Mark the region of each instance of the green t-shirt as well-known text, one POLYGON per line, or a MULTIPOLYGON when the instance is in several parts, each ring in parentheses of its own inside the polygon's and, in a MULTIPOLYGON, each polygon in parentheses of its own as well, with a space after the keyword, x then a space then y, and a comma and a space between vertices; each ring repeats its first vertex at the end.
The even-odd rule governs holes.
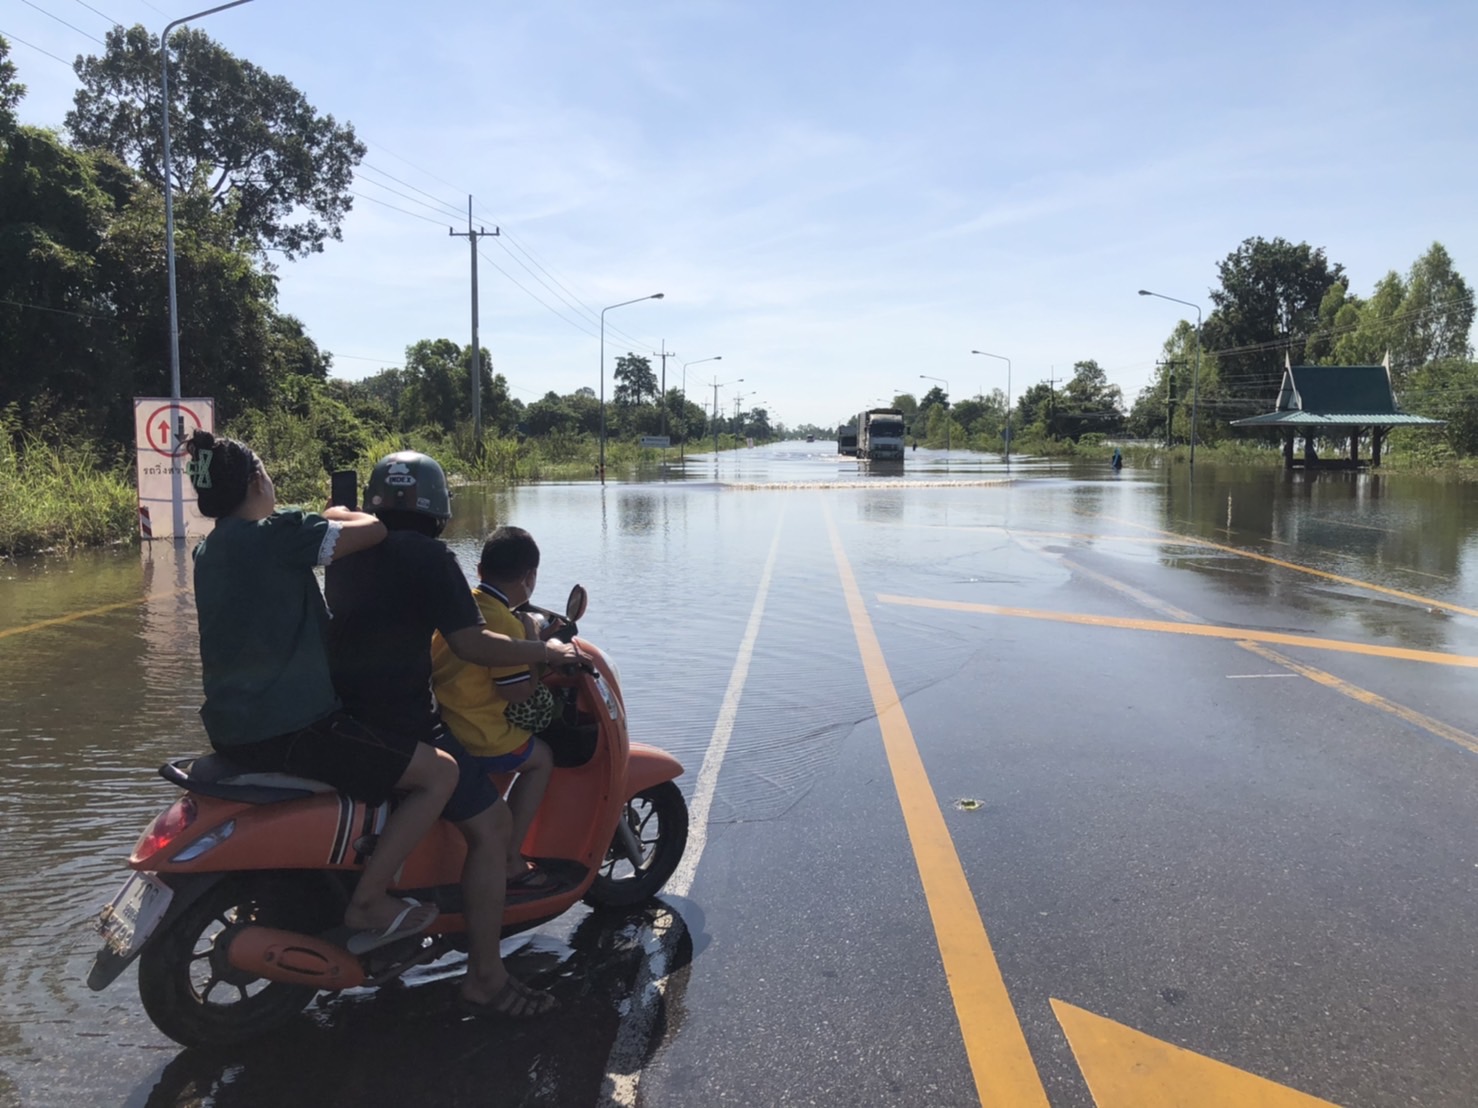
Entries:
POLYGON ((313 568, 329 561, 339 528, 319 515, 295 510, 278 512, 258 522, 225 516, 194 550, 194 577, 205 699, 200 713, 212 746, 219 748, 253 742, 301 729, 339 708, 330 678, 324 641, 328 614, 313 568))

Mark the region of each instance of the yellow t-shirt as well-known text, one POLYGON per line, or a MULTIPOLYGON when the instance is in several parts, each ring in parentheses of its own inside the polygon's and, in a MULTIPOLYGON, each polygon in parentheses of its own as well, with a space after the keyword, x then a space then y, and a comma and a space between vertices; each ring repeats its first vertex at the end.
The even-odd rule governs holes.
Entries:
MULTIPOLYGON (((528 741, 531 733, 511 724, 504 715, 508 702, 499 692, 499 686, 534 679, 529 666, 485 667, 463 661, 454 654, 439 633, 434 633, 432 643, 432 683, 444 723, 469 753, 479 757, 495 757, 515 752, 528 741)), ((518 640, 526 639, 524 624, 510 609, 505 596, 494 587, 483 584, 473 594, 486 621, 487 629, 518 640)))

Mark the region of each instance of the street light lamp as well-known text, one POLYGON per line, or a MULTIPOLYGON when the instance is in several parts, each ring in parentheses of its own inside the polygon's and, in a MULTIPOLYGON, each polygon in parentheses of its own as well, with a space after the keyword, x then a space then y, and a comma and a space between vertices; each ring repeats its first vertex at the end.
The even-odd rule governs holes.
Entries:
MULTIPOLYGON (((167 47, 170 32, 180 25, 196 19, 247 3, 252 0, 233 0, 231 2, 183 17, 168 24, 161 36, 162 139, 163 143, 163 181, 165 206, 168 307, 170 326, 171 399, 177 402, 181 396, 179 353, 179 335, 177 304, 173 214, 171 149, 169 123, 168 60, 167 47)), ((183 417, 180 417, 180 433, 183 433, 183 417)))
POLYGON ((950 425, 951 421, 949 407, 950 388, 949 383, 946 379, 920 374, 919 378, 934 380, 943 383, 945 387, 946 436, 946 451, 950 453, 951 445, 951 434, 950 425))
POLYGON ((742 383, 745 378, 740 378, 730 382, 719 382, 715 379, 712 385, 714 391, 713 412, 713 433, 715 460, 717 466, 719 449, 719 422, 718 399, 717 393, 719 388, 732 384, 742 383))
POLYGON ((1197 304, 1147 290, 1141 289, 1137 294, 1163 299, 1194 308, 1197 314, 1196 336, 1197 346, 1195 368, 1193 378, 1193 406, 1190 445, 1190 466, 1193 470, 1196 444, 1197 419, 1199 396, 1199 372, 1201 361, 1202 339, 1202 320, 1201 307, 1197 304))
POLYGON ((1008 378, 1006 424, 1005 450, 1004 457, 1007 466, 1009 467, 1011 440, 1012 436, 1011 423, 1012 412, 1011 393, 1011 360, 1007 357, 978 350, 972 350, 971 354, 989 357, 1005 361, 1007 365, 1008 378))
POLYGON ((601 484, 605 482, 606 417, 604 395, 604 351, 605 313, 612 309, 647 300, 661 300, 665 295, 660 292, 625 301, 603 308, 600 314, 600 415, 599 438, 599 458, 598 467, 601 484))
MULTIPOLYGON (((687 366, 709 361, 722 360, 722 356, 712 356, 707 358, 699 359, 682 363, 682 385, 681 389, 684 414, 686 411, 686 394, 685 381, 687 366)), ((687 435, 686 419, 684 419, 683 432, 683 441, 680 445, 680 461, 685 457, 685 443, 687 435)))

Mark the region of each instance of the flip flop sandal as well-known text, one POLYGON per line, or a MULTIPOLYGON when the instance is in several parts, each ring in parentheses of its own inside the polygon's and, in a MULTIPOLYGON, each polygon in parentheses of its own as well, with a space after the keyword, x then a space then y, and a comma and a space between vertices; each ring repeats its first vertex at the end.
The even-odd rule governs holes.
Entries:
POLYGON ((421 934, 434 922, 439 914, 437 909, 410 897, 402 898, 405 906, 382 931, 370 930, 361 931, 351 936, 345 945, 349 952, 357 955, 364 954, 394 942, 421 934), (416 922, 410 919, 418 909, 424 909, 420 921, 416 922))
POLYGON ((557 884, 556 880, 546 871, 536 866, 530 865, 520 873, 506 880, 506 888, 510 890, 535 892, 554 888, 557 884))
POLYGON ((552 994, 534 989, 510 975, 503 988, 486 1002, 475 1002, 462 997, 459 1002, 463 1012, 471 1017, 511 1020, 523 1020, 536 1018, 551 1013, 559 1008, 559 1003, 552 994))

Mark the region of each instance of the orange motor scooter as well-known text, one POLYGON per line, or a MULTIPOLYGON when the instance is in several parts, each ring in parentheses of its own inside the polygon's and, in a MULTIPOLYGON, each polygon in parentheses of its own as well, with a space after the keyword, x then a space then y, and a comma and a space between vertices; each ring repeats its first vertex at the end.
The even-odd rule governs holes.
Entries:
MULTIPOLYGON (((95 991, 106 987, 137 957, 140 1000, 151 1020, 165 1034, 183 1045, 229 1045, 262 1035, 298 1014, 319 991, 379 985, 466 944, 460 877, 466 848, 460 833, 445 820, 436 824, 403 865, 392 892, 437 905, 441 913, 429 931, 356 956, 345 946, 352 933, 342 922, 349 896, 390 808, 351 799, 323 783, 284 775, 246 772, 218 754, 165 764, 158 772, 186 793, 150 823, 127 861, 134 873, 99 918, 104 940, 87 982, 95 991)), ((595 907, 633 906, 655 895, 675 870, 686 846, 688 817, 685 800, 675 782, 683 766, 660 749, 630 742, 617 669, 597 647, 580 639, 587 666, 543 678, 564 710, 551 739, 557 766, 522 849, 551 879, 532 889, 509 888, 504 918, 505 936, 556 918, 580 900, 595 907)), ((573 640, 586 605, 585 589, 576 585, 557 637, 573 640)), ((535 614, 558 621, 556 614, 534 608, 535 614)))

